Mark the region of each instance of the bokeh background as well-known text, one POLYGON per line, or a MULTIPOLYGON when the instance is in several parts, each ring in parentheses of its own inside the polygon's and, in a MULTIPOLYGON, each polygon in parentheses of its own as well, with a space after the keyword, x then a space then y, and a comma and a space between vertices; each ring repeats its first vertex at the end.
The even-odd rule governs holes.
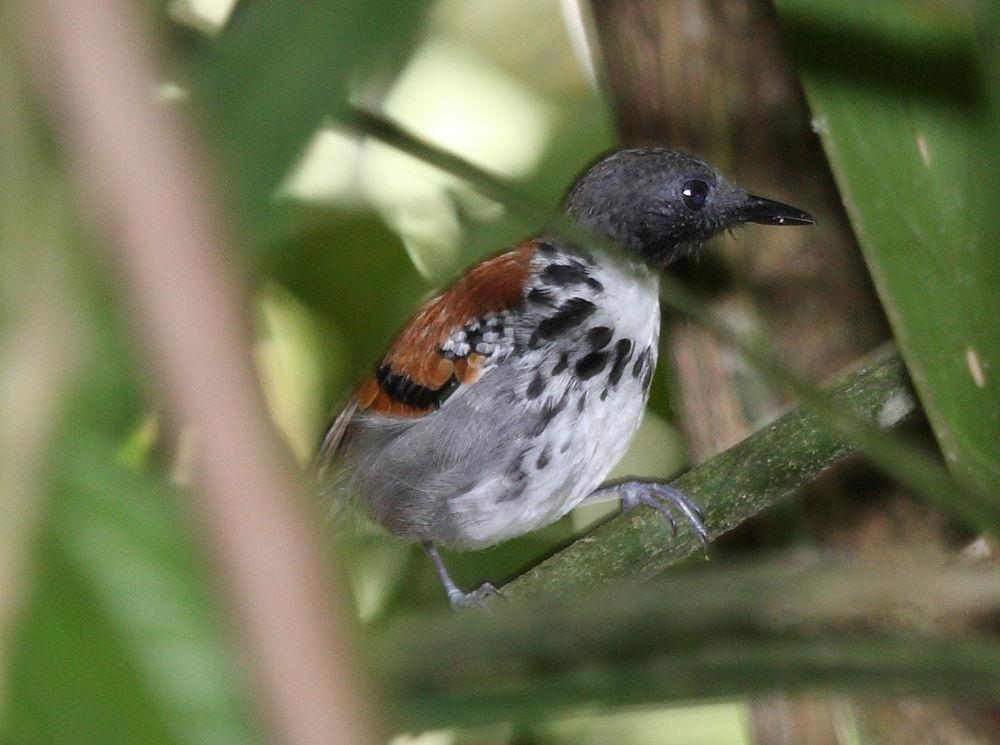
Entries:
MULTIPOLYGON (((819 387, 895 336, 923 406, 902 428, 915 449, 945 463, 980 502, 960 491, 928 495, 885 477, 859 456, 848 457, 796 494, 712 544, 710 565, 718 572, 767 559, 783 570, 830 560, 996 570, 994 530, 1000 497, 1000 366, 999 119, 1000 17, 992 2, 783 0, 672 1, 462 0, 285 3, 259 0, 174 0, 133 5, 160 63, 149 94, 189 123, 238 252, 259 379, 274 426, 293 459, 305 470, 328 417, 373 365, 417 303, 471 262, 535 232, 581 168, 619 143, 663 143, 699 153, 752 190, 808 209, 819 223, 810 230, 774 231, 752 226, 718 239, 709 254, 674 269, 717 319, 771 348, 786 369, 819 387), (426 142, 512 184, 531 214, 498 198, 484 182, 462 178, 376 136, 360 111, 374 112, 426 142)), ((0 11, 0 242, 0 623, 0 739, 12 743, 244 743, 265 741, 225 601, 188 499, 198 434, 166 416, 120 278, 67 177, 65 146, 29 67, 34 44, 19 24, 15 3, 0 11)), ((485 727, 463 730, 448 723, 492 718, 442 710, 411 728, 405 701, 385 701, 388 736, 398 745, 500 744, 1000 743, 1000 668, 972 681, 926 671, 915 691, 880 690, 855 669, 814 680, 806 664, 792 693, 747 678, 705 697, 703 684, 673 688, 660 705, 624 706, 604 700, 554 701, 545 717, 513 711, 485 727)), ((615 475, 671 477, 740 441, 796 403, 784 388, 701 325, 668 310, 660 366, 643 426, 615 475)), ((420 550, 360 525, 337 533, 323 523, 325 544, 367 651, 399 623, 440 613, 445 602, 436 576, 420 550)), ((445 556, 462 587, 508 580, 617 511, 614 506, 578 509, 553 526, 487 551, 445 556)), ((893 635, 914 639, 942 632, 997 652, 995 599, 984 609, 933 607, 934 622, 903 616, 893 635)), ((777 666, 798 664, 749 634, 746 648, 777 666)), ((865 665, 906 667, 873 641, 865 665)), ((697 644, 711 646, 711 618, 697 644)))

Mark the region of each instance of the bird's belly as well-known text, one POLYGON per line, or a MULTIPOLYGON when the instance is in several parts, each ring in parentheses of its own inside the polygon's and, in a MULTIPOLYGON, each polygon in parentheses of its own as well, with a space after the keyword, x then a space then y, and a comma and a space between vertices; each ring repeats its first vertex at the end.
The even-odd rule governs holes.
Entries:
POLYGON ((503 472, 483 480, 467 492, 450 498, 448 507, 451 529, 447 542, 470 548, 491 545, 550 524, 570 511, 599 485, 623 455, 640 422, 646 402, 655 353, 648 346, 642 363, 631 358, 620 379, 612 386, 606 374, 582 381, 571 375, 564 381, 554 381, 551 392, 540 408, 541 414, 525 432, 513 438, 509 462, 503 472))
POLYGON ((578 417, 558 424, 550 437, 540 437, 535 450, 550 449, 550 462, 545 469, 535 468, 528 486, 517 500, 518 510, 523 513, 515 534, 535 529, 557 520, 576 506, 602 482, 624 454, 640 422, 646 398, 633 391, 609 393, 603 400, 599 397, 603 391, 596 386, 584 391, 588 394, 584 410, 578 417))

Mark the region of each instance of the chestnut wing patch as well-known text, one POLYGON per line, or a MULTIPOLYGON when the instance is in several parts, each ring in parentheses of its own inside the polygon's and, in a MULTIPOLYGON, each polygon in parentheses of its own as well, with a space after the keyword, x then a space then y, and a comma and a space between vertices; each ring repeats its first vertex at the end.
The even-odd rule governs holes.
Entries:
POLYGON ((508 314, 522 303, 531 260, 536 250, 536 241, 530 241, 515 249, 489 258, 476 265, 443 292, 425 305, 407 324, 391 346, 372 377, 363 383, 355 397, 360 410, 399 416, 418 416, 438 409, 461 386, 475 382, 491 355, 503 344, 508 314))

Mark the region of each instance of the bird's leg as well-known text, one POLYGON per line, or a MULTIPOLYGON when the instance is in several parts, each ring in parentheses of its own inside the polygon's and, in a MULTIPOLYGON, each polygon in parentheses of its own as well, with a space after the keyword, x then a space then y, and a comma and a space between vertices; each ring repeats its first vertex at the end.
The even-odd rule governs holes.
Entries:
POLYGON ((485 583, 475 590, 465 593, 457 586, 451 578, 434 544, 429 541, 423 541, 423 547, 433 563, 445 588, 448 598, 453 607, 457 608, 466 607, 484 607, 487 598, 492 596, 502 597, 501 593, 490 583, 485 583))
POLYGON ((585 502, 598 502, 617 497, 621 499, 621 509, 623 513, 641 504, 646 505, 658 511, 668 521, 675 536, 677 531, 675 511, 681 513, 691 524, 694 532, 704 545, 708 543, 708 535, 700 509, 687 495, 666 483, 633 479, 599 487, 586 498, 585 502))

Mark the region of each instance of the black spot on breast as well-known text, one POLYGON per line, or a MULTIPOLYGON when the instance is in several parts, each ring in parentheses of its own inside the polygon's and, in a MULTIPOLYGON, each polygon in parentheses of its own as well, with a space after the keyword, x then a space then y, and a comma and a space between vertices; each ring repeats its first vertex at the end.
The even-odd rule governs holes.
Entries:
POLYGON ((540 413, 539 420, 530 434, 534 437, 541 435, 554 418, 566 407, 569 395, 569 390, 568 388, 558 400, 551 400, 547 402, 540 413))
POLYGON ((587 333, 587 343, 593 351, 601 350, 609 344, 613 336, 614 332, 611 328, 603 326, 598 326, 590 329, 587 333))
POLYGON ((580 324, 596 311, 596 305, 588 300, 578 297, 569 299, 557 310, 555 314, 541 321, 535 334, 541 339, 554 339, 580 324))
POLYGON ((529 400, 537 399, 544 391, 546 383, 540 372, 536 372, 534 377, 529 384, 526 391, 526 395, 529 400))
POLYGON ((567 369, 569 363, 568 360, 568 353, 562 353, 557 363, 553 368, 551 372, 552 376, 558 375, 567 369))
POLYGON ((583 265, 578 263, 562 264, 549 264, 539 275, 540 280, 546 284, 565 287, 585 282, 589 275, 587 268, 583 265))
POLYGON ((608 389, 605 388, 602 392, 600 396, 600 400, 604 402, 607 398, 608 394, 608 389))
POLYGON ((632 342, 628 339, 620 339, 615 346, 615 355, 611 370, 609 374, 609 381, 612 386, 617 385, 621 378, 632 352, 632 342))
MULTIPOLYGON (((514 483, 518 483, 524 480, 527 476, 523 466, 523 460, 530 451, 530 447, 523 450, 512 460, 505 473, 506 477, 514 483)), ((515 490, 502 492, 498 498, 497 502, 511 501, 518 498, 522 492, 515 490)))
POLYGON ((653 369, 651 365, 648 365, 642 382, 642 386, 644 390, 648 390, 650 386, 653 372, 653 369))
POLYGON ((578 413, 582 413, 585 410, 587 395, 585 391, 578 400, 577 405, 577 409, 578 413))
POLYGON ((554 263, 549 265, 540 273, 539 278, 543 283, 559 287, 569 287, 582 284, 586 285, 596 292, 603 291, 604 287, 599 281, 592 276, 587 266, 577 261, 572 261, 568 264, 560 263, 554 263))
POLYGON ((608 360, 608 352, 593 352, 586 355, 577 362, 575 366, 575 370, 578 377, 582 380, 586 380, 600 373, 606 365, 608 360))
POLYGON ((551 307, 555 306, 554 291, 550 289, 536 287, 529 291, 527 298, 529 302, 535 305, 551 307))
POLYGON ((642 373, 644 368, 651 353, 650 349, 648 346, 637 358, 632 370, 632 374, 634 378, 638 378, 642 373))
POLYGON ((544 469, 549 464, 551 457, 551 450, 550 446, 546 445, 538 457, 536 464, 537 469, 544 469))

